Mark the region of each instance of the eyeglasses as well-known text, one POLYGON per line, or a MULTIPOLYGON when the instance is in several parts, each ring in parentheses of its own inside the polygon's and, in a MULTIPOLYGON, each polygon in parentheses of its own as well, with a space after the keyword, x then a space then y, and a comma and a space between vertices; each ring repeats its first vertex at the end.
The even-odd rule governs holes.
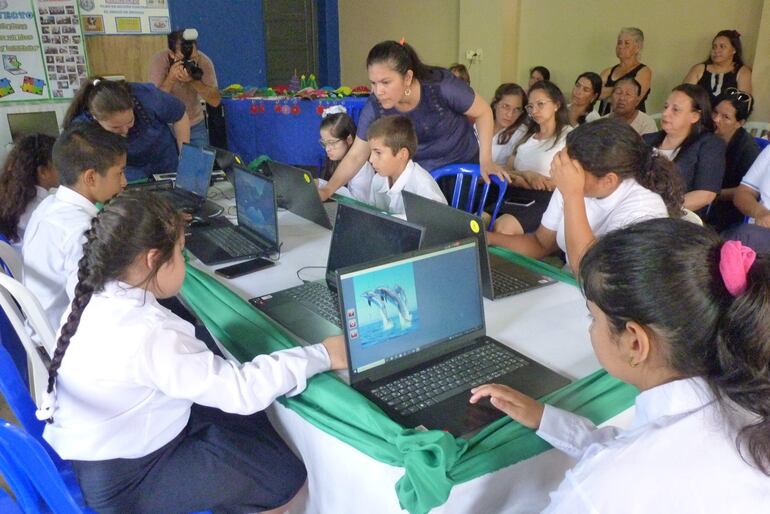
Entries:
POLYGON ((339 139, 329 140, 325 140, 319 139, 318 142, 321 146, 323 148, 334 147, 343 140, 339 139))
POLYGON ((525 107, 526 111, 531 114, 534 111, 539 111, 543 109, 546 104, 551 103, 555 103, 551 100, 542 100, 544 101, 540 101, 533 104, 527 104, 525 107))
POLYGON ((753 103, 753 97, 748 93, 741 91, 735 87, 732 87, 725 89, 724 94, 727 96, 732 96, 736 98, 740 102, 744 102, 748 103, 748 109, 750 110, 753 103))

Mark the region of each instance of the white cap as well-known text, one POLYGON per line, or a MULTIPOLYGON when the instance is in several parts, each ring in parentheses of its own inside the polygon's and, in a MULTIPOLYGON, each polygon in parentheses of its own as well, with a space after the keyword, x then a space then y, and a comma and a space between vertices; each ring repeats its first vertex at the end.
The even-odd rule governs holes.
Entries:
POLYGON ((198 33, 197 29, 193 28, 188 28, 183 31, 182 38, 187 41, 196 41, 198 37, 198 33))

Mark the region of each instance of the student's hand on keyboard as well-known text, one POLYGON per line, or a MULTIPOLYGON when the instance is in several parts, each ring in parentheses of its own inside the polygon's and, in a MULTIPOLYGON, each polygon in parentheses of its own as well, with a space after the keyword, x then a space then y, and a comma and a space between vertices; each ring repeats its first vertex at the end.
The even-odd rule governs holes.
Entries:
POLYGON ((331 363, 331 370, 347 369, 347 358, 344 338, 341 334, 337 336, 332 336, 325 339, 322 343, 325 347, 329 355, 331 363))
POLYGON ((484 397, 489 397, 493 406, 504 412, 514 420, 529 428, 537 430, 541 422, 544 410, 544 405, 532 398, 506 386, 497 384, 486 384, 472 389, 471 390, 472 395, 470 399, 470 403, 475 404, 484 397))

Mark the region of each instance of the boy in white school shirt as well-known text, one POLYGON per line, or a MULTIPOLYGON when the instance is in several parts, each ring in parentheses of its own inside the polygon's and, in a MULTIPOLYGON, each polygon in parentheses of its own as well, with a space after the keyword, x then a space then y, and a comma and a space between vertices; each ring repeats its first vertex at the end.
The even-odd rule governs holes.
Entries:
POLYGON ((371 124, 366 133, 371 154, 369 160, 376 172, 372 180, 369 201, 378 208, 404 218, 405 213, 401 191, 408 191, 435 201, 446 204, 446 200, 438 185, 429 173, 418 164, 411 160, 417 148, 417 137, 412 121, 403 116, 394 115, 380 118, 371 124))
POLYGON ((95 123, 78 123, 67 128, 59 137, 53 147, 53 164, 59 172, 61 184, 56 193, 43 200, 33 213, 25 231, 22 246, 24 273, 23 282, 40 302, 54 330, 60 326, 61 317, 71 302, 77 280, 78 262, 83 254, 84 232, 90 228, 91 222, 98 212, 95 204, 105 202, 120 192, 126 185, 125 173, 127 140, 119 135, 108 132, 95 123))

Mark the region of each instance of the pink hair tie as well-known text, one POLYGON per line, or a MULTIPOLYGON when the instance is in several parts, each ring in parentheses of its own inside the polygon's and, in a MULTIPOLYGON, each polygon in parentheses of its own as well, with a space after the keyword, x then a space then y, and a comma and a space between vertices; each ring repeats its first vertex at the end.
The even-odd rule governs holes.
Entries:
POLYGON ((747 275, 756 258, 756 252, 752 249, 743 245, 738 241, 731 241, 724 242, 721 248, 720 255, 719 269, 724 283, 729 293, 735 297, 745 292, 747 285, 747 275))

